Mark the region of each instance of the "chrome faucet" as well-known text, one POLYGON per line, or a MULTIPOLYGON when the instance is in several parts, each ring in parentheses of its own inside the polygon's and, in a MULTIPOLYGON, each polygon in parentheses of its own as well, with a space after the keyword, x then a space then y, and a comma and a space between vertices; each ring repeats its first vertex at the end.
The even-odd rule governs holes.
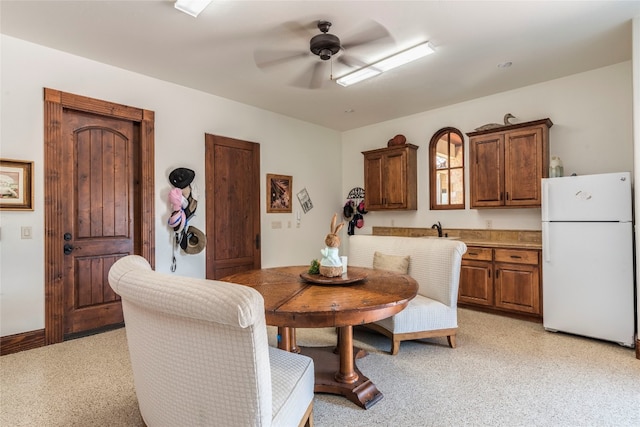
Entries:
POLYGON ((442 228, 440 221, 439 221, 431 226, 432 229, 437 229, 438 233, 438 237, 443 237, 442 228))

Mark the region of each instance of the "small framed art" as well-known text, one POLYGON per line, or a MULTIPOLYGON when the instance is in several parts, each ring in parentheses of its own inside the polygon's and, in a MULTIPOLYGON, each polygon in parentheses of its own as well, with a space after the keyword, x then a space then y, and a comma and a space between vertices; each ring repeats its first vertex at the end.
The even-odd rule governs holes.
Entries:
POLYGON ((267 174, 267 213, 292 213, 292 176, 279 175, 273 174, 267 174))
POLYGON ((299 201, 302 207, 304 213, 306 213, 313 208, 313 205, 309 195, 306 189, 307 188, 303 188, 297 195, 299 201))
POLYGON ((33 210, 33 161, 23 161, 7 159, 0 159, 0 209, 5 210, 33 210))

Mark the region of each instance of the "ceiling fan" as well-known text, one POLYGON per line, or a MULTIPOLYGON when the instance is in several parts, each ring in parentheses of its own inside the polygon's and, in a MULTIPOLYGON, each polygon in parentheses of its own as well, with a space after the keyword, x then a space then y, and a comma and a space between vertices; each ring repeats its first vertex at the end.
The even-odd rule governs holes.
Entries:
MULTIPOLYGON (((297 60, 303 59, 310 62, 309 66, 295 79, 290 83, 294 86, 315 89, 321 87, 323 82, 333 80, 333 60, 350 68, 362 67, 367 64, 363 61, 346 52, 368 44, 379 42, 389 41, 391 38, 387 30, 379 24, 374 22, 366 30, 359 33, 353 40, 343 43, 338 36, 328 32, 333 23, 326 20, 320 20, 315 24, 321 33, 312 36, 308 42, 309 50, 302 48, 295 51, 257 50, 254 54, 255 63, 259 68, 264 69, 297 60)), ((293 23, 288 23, 289 29, 293 30, 298 34, 304 34, 306 38, 311 34, 301 25, 293 23)))

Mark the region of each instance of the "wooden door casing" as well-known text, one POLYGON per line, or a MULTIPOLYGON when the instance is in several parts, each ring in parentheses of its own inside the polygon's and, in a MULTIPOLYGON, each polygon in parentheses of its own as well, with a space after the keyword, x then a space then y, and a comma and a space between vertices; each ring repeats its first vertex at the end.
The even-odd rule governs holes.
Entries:
POLYGON ((216 135, 205 134, 205 155, 206 207, 207 212, 206 223, 207 242, 206 247, 206 278, 217 279, 248 270, 261 268, 260 199, 260 144, 216 135))
MULTIPOLYGON (((65 288, 66 275, 64 250, 65 216, 68 209, 64 202, 69 190, 68 181, 63 175, 65 171, 63 166, 68 159, 64 149, 65 137, 63 130, 64 116, 70 112, 81 112, 103 118, 112 118, 131 121, 134 125, 137 143, 134 163, 130 166, 135 172, 135 180, 138 187, 138 201, 132 218, 133 236, 133 252, 146 258, 153 267, 155 263, 155 222, 154 213, 155 195, 154 172, 154 112, 45 88, 44 93, 44 188, 45 210, 45 345, 64 341, 65 330, 65 311, 68 303, 65 288)), ((94 274, 98 275, 98 271, 106 269, 104 265, 100 267, 94 266, 94 274)), ((111 262, 108 255, 100 261, 107 264, 111 262)))

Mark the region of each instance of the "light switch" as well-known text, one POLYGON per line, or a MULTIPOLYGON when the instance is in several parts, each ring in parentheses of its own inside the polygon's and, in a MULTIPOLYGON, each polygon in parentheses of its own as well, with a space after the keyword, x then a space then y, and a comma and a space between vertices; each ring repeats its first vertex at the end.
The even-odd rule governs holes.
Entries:
POLYGON ((28 226, 24 226, 22 227, 21 228, 21 238, 24 239, 32 239, 32 227, 28 226))

